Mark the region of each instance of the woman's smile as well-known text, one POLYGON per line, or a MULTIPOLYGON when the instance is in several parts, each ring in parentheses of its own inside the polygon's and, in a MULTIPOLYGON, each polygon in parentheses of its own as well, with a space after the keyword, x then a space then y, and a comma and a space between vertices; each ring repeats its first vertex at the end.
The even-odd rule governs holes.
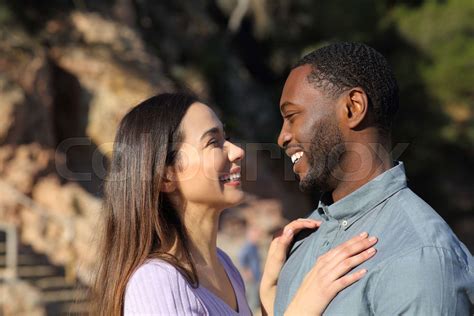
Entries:
POLYGON ((229 173, 219 176, 219 181, 225 185, 229 186, 236 187, 241 185, 241 168, 239 167, 235 167, 231 169, 229 173))

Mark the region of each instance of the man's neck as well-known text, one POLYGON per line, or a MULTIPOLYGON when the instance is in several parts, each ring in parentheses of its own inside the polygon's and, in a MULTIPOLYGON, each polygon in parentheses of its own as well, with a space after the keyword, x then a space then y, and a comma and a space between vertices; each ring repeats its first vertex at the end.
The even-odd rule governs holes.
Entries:
POLYGON ((355 145, 353 144, 351 146, 341 161, 339 171, 335 173, 337 177, 336 182, 337 184, 332 193, 332 198, 334 203, 355 191, 381 174, 393 167, 393 162, 387 147, 380 143, 362 144, 355 145))

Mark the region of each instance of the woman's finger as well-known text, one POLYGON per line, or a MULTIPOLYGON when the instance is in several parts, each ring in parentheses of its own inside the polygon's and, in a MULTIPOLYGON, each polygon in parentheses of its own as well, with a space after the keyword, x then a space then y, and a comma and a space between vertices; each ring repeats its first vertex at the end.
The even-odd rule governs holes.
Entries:
POLYGON ((352 238, 332 249, 323 255, 317 260, 322 262, 322 264, 327 266, 332 267, 340 261, 334 261, 334 258, 342 253, 346 253, 347 249, 351 249, 350 247, 356 244, 358 244, 362 242, 366 242, 368 238, 369 237, 367 232, 363 232, 358 235, 352 238))
POLYGON ((330 260, 341 251, 345 248, 352 245, 353 244, 361 241, 367 239, 369 235, 368 234, 367 232, 363 232, 358 235, 352 238, 332 249, 325 254, 324 254, 322 259, 326 260, 330 260))
POLYGON ((278 237, 273 240, 270 246, 269 253, 270 258, 274 260, 285 261, 288 248, 292 241, 294 236, 299 232, 304 229, 314 229, 320 226, 321 222, 320 221, 306 220, 295 220, 285 226, 278 237))
POLYGON ((330 258, 326 260, 325 267, 326 271, 331 271, 335 269, 335 267, 342 263, 343 261, 364 251, 367 250, 377 243, 377 238, 373 236, 363 239, 347 245, 346 247, 338 248, 330 258))
POLYGON ((283 262, 286 258, 288 248, 292 241, 294 236, 298 233, 304 229, 315 229, 321 225, 321 221, 307 220, 295 220, 285 226, 280 236, 276 238, 272 243, 274 247, 272 248, 273 253, 269 253, 269 255, 272 255, 274 259, 276 259, 283 262))
POLYGON ((366 269, 362 269, 355 272, 344 276, 335 281, 330 285, 329 290, 332 294, 334 296, 342 290, 356 282, 362 278, 366 275, 367 271, 366 269))
POLYGON ((321 221, 307 220, 295 220, 285 226, 278 237, 274 238, 270 246, 264 270, 264 276, 265 282, 276 283, 280 272, 286 258, 289 246, 297 233, 304 229, 315 229, 321 225, 321 221))
POLYGON ((295 234, 303 229, 308 228, 316 228, 320 226, 322 222, 320 221, 315 220, 311 219, 300 218, 295 220, 294 220, 285 226, 283 231, 288 230, 292 230, 295 234))
POLYGON ((344 260, 329 271, 328 277, 331 281, 335 281, 342 277, 347 273, 357 266, 371 258, 376 254, 376 250, 374 247, 370 247, 370 248, 344 260))

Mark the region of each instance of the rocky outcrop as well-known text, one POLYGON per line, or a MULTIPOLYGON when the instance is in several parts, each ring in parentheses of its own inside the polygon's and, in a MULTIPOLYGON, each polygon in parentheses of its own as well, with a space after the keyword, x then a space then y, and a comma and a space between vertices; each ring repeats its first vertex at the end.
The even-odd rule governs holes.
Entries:
POLYGON ((0 30, 0 108, 3 114, 0 123, 0 220, 18 225, 22 241, 31 245, 36 251, 46 254, 53 263, 64 266, 69 275, 88 281, 95 262, 96 255, 94 238, 99 223, 100 207, 100 185, 105 175, 106 164, 117 125, 122 116, 137 102, 155 93, 173 89, 173 83, 163 75, 159 60, 147 52, 140 37, 131 29, 121 26, 94 13, 73 12, 67 19, 49 21, 42 37, 47 38, 48 44, 36 40, 20 29, 0 30), (93 158, 100 162, 99 166, 93 164, 93 158))
MULTIPOLYGON (((138 34, 129 28, 108 20, 94 13, 88 13, 74 12, 69 20, 61 23, 68 23, 72 29, 72 33, 76 40, 63 42, 59 40, 50 51, 50 58, 60 70, 57 74, 58 84, 67 89, 66 83, 60 78, 69 77, 70 88, 78 90, 77 94, 80 100, 73 100, 81 110, 77 119, 83 120, 84 134, 92 139, 95 144, 99 146, 113 141, 118 122, 131 107, 151 95, 173 89, 173 84, 163 73, 160 61, 147 52, 138 34)), ((71 95, 69 90, 66 98, 71 95)), ((54 35, 60 38, 60 34, 54 35)))
POLYGON ((35 288, 26 282, 22 281, 16 281, 14 282, 0 284, 0 303, 2 315, 9 316, 19 315, 42 316, 47 314, 41 303, 41 299, 40 292, 35 288))
POLYGON ((54 146, 51 79, 45 49, 38 45, 24 33, 18 30, 12 30, 8 33, 3 27, 0 31, 0 88, 2 117, 0 127, 0 144, 15 144, 36 143, 50 147, 54 146))
POLYGON ((47 254, 51 261, 56 264, 66 266, 68 273, 79 276, 83 280, 87 280, 93 270, 97 257, 95 236, 99 232, 101 200, 91 195, 78 185, 74 183, 61 184, 56 177, 45 177, 38 182, 32 194, 34 201, 44 212, 31 208, 24 208, 22 214, 23 240, 27 243, 33 245, 38 252, 47 254), (55 192, 54 196, 49 192, 55 192))

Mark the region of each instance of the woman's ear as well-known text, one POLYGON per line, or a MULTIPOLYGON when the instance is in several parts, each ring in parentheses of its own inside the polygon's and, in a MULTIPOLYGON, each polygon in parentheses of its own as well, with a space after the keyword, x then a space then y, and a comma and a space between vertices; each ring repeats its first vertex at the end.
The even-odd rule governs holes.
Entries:
POLYGON ((175 174, 174 169, 170 167, 166 167, 164 175, 163 175, 161 180, 162 180, 161 184, 160 189, 161 192, 170 193, 175 191, 177 184, 176 186, 175 174))
POLYGON ((369 104, 367 95, 363 89, 359 87, 349 89, 346 99, 345 98, 344 118, 346 121, 347 127, 354 129, 361 125, 362 122, 366 117, 368 113, 368 108, 369 104))

